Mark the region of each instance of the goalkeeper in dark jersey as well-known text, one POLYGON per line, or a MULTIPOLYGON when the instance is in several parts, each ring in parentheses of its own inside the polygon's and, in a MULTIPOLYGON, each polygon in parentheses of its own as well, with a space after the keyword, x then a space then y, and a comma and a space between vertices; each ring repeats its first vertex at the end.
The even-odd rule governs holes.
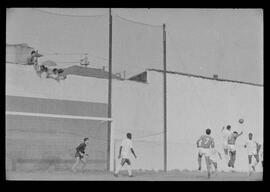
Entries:
POLYGON ((72 171, 74 171, 75 172, 77 167, 81 161, 82 164, 83 163, 82 169, 84 169, 85 165, 86 167, 86 162, 85 157, 89 155, 85 153, 85 149, 89 141, 89 138, 84 138, 84 142, 79 145, 76 149, 76 151, 75 155, 76 161, 74 165, 72 167, 72 171))

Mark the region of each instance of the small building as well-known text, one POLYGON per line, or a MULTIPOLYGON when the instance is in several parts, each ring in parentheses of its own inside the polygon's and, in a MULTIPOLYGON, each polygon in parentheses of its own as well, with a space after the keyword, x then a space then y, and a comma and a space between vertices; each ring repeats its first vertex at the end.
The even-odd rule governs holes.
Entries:
POLYGON ((27 62, 27 58, 30 54, 33 49, 34 51, 34 48, 30 47, 28 44, 24 43, 20 44, 6 44, 6 63, 19 64, 25 64, 27 62))

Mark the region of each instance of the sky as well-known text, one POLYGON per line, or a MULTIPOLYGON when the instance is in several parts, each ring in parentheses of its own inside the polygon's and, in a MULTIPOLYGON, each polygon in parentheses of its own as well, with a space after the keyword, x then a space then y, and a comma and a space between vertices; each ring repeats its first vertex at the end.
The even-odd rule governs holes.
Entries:
MULTIPOLYGON (((169 70, 211 77, 216 73, 220 78, 263 84, 263 10, 257 9, 140 9, 112 9, 113 21, 113 60, 116 72, 120 70, 129 70, 137 74, 145 68, 162 68, 162 24, 166 25, 167 70, 169 70), (155 26, 142 25, 137 23, 127 22, 121 18, 155 26)), ((98 65, 106 65, 108 57, 108 9, 98 9, 86 8, 82 9, 38 8, 38 10, 22 8, 7 9, 7 20, 6 43, 26 43, 45 54, 44 59, 57 59, 52 55, 46 53, 78 53, 87 52, 91 60, 98 65), (99 17, 76 17, 54 16, 40 11, 45 11, 60 14, 83 16, 104 15, 99 17)), ((69 55, 68 60, 73 61, 77 59, 78 55, 69 55)))

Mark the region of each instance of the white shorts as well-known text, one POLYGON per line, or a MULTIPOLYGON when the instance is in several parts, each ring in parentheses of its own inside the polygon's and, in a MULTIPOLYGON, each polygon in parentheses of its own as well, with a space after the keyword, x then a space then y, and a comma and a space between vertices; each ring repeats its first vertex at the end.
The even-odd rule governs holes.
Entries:
POLYGON ((257 150, 250 150, 252 151, 248 151, 248 155, 257 155, 257 150))
POLYGON ((203 155, 207 157, 211 156, 210 155, 210 151, 209 148, 198 148, 198 153, 202 156, 203 155))
POLYGON ((226 145, 228 146, 228 151, 232 152, 236 151, 236 149, 235 145, 230 144, 226 145))
POLYGON ((223 149, 228 149, 228 146, 227 141, 224 141, 223 145, 223 149))
POLYGON ((211 160, 216 163, 217 162, 218 162, 219 157, 216 156, 218 155, 210 155, 210 160, 211 160))

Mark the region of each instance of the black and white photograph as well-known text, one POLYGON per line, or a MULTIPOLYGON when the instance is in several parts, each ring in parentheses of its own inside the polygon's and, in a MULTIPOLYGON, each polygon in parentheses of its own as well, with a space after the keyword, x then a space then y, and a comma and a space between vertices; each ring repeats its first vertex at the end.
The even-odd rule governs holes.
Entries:
POLYGON ((264 79, 263 24, 264 10, 259 8, 90 8, 78 8, 12 7, 6 8, 5 89, 5 176, 8 181, 188 181, 263 181, 264 127, 264 79))

